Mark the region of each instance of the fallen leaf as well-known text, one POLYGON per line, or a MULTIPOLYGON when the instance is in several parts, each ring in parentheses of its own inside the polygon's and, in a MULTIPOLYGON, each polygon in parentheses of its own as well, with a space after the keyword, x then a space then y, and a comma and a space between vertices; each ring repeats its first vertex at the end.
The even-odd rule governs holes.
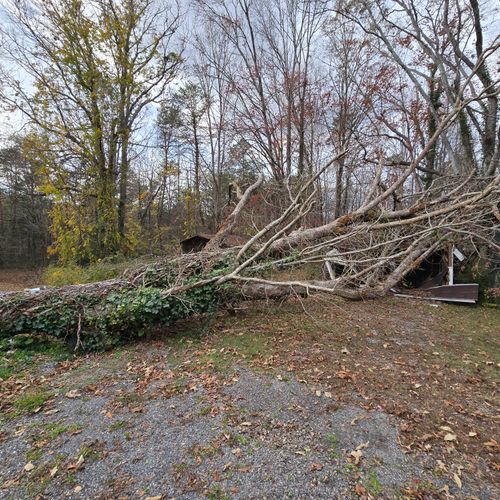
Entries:
POLYGON ((310 468, 312 472, 313 471, 321 471, 323 469, 323 465, 319 463, 312 463, 310 468))
POLYGON ((358 465, 363 455, 363 452, 360 450, 353 450, 355 451, 351 451, 350 455, 354 458, 354 462, 357 466, 358 465))
POLYGON ((236 448, 232 450, 232 452, 235 456, 240 457, 241 455, 241 450, 240 448, 236 448))
POLYGON ((437 465, 438 469, 439 469, 446 472, 447 470, 447 469, 446 465, 442 461, 438 459, 437 461, 437 465))
POLYGON ((251 471, 252 470, 252 466, 248 465, 250 466, 241 467, 237 469, 236 468, 237 472, 243 473, 247 473, 251 471))
POLYGON ((320 397, 322 393, 320 390, 316 390, 315 392, 316 396, 320 397))
POLYGON ((332 398, 332 393, 330 392, 326 392, 325 391, 324 396, 328 398, 332 398))
POLYGON ((356 494, 360 495, 358 496, 362 496, 366 495, 367 492, 365 487, 361 484, 357 483, 359 484, 356 484, 355 489, 356 494))
POLYGON ((494 439, 490 439, 489 441, 483 443, 486 447, 493 448, 499 448, 500 446, 498 442, 494 439))
POLYGON ((344 354, 350 354, 350 352, 347 348, 343 347, 345 348, 342 348, 341 353, 344 354))
POLYGON ((79 485, 77 485, 74 489, 73 491, 76 493, 79 493, 82 489, 83 488, 79 485))
POLYGON ((453 432, 451 428, 448 426, 440 426, 439 428, 444 431, 451 432, 453 432))
POLYGON ((68 398, 72 399, 76 398, 81 397, 81 394, 76 390, 70 390, 64 395, 68 398))
POLYGON ((85 460, 83 455, 80 455, 77 461, 69 464, 67 467, 67 470, 77 471, 83 464, 85 460))
POLYGON ((7 489, 13 486, 14 486, 18 485, 20 481, 19 478, 13 478, 15 479, 11 479, 4 482, 1 487, 3 489, 7 489))
POLYGON ((247 427, 252 425, 252 423, 247 421, 245 422, 243 422, 239 425, 243 426, 247 426, 247 427))
POLYGON ((462 482, 459 476, 455 473, 453 475, 453 479, 456 484, 459 488, 462 488, 462 482))
POLYGON ((56 466, 50 470, 50 477, 54 477, 57 473, 58 469, 58 467, 56 466))
POLYGON ((477 436, 477 432, 474 432, 472 431, 468 433, 469 438, 470 437, 474 437, 477 436))
POLYGON ((149 496, 144 499, 146 500, 161 500, 163 497, 163 495, 158 495, 156 496, 149 496))
POLYGON ((31 462, 27 463, 24 467, 24 470, 28 472, 32 471, 35 467, 35 465, 31 462))
POLYGON ((457 436, 455 434, 451 433, 447 433, 444 437, 444 440, 449 442, 458 440, 457 439, 457 436))
POLYGON ((356 447, 356 450, 361 450, 367 448, 369 445, 369 441, 364 443, 363 443, 356 447))

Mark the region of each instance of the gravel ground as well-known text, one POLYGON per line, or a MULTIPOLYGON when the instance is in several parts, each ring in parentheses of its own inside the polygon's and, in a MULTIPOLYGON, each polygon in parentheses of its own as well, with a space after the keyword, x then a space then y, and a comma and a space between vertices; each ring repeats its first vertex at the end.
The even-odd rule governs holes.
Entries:
MULTIPOLYGON (((78 393, 74 398, 60 393, 44 411, 5 423, 0 450, 2 488, 0 498, 149 498, 318 498, 397 497, 402 486, 432 482, 436 497, 449 492, 459 497, 496 498, 498 490, 470 491, 465 487, 459 492, 453 482, 440 479, 431 472, 437 465, 404 453, 398 442, 398 420, 380 411, 367 411, 361 406, 339 406, 334 394, 318 395, 304 384, 284 376, 272 376, 254 372, 247 368, 237 367, 232 377, 216 390, 207 391, 203 386, 195 387, 170 397, 161 394, 161 383, 155 382, 141 393, 132 379, 120 379, 103 391, 78 393), (34 463, 34 470, 24 471, 26 463, 34 463), (34 445, 39 452, 28 460, 34 445), (79 456, 85 457, 79 466, 79 456)), ((168 366, 164 362, 161 369, 168 374, 168 366)), ((98 370, 93 373, 95 380, 100 378, 98 370)))

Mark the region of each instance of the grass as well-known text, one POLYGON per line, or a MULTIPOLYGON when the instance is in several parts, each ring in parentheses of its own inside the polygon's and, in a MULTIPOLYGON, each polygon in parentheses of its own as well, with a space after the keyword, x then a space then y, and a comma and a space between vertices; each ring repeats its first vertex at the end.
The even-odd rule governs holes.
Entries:
POLYGON ((62 434, 69 432, 74 432, 82 429, 84 427, 82 425, 77 423, 65 425, 61 422, 53 422, 51 423, 45 424, 42 428, 41 434, 35 436, 34 439, 36 441, 52 441, 62 434))
POLYGON ((39 460, 43 455, 43 450, 40 448, 31 448, 26 454, 26 458, 28 462, 33 462, 39 460))
POLYGON ((328 433, 326 436, 327 440, 329 444, 329 454, 330 458, 335 460, 335 459, 339 458, 338 449, 339 444, 338 437, 333 433, 328 433))
POLYGON ((229 497, 226 493, 219 485, 214 485, 216 486, 212 486, 208 491, 207 489, 206 495, 209 500, 227 500, 230 498, 229 497))
POLYGON ((84 456, 83 457, 87 462, 91 462, 95 461, 100 460, 100 459, 102 455, 100 451, 96 449, 91 445, 83 445, 79 450, 76 455, 75 459, 78 460, 80 456, 84 456))
POLYGON ((146 402, 148 399, 148 395, 130 391, 131 392, 126 392, 117 397, 117 401, 123 405, 138 404, 146 402))
POLYGON ((41 389, 37 391, 28 392, 20 396, 14 401, 13 405, 15 409, 18 414, 28 414, 33 413, 40 407, 49 399, 53 396, 53 395, 44 389, 41 389))
POLYGON ((119 420, 114 422, 110 425, 109 430, 110 432, 114 432, 125 428, 128 427, 128 422, 124 420, 119 420))
POLYGON ((9 367, 4 365, 0 365, 0 380, 5 380, 9 378, 14 373, 13 369, 9 367))
POLYGON ((377 476, 376 471, 372 469, 368 474, 368 478, 365 482, 364 486, 369 494, 373 497, 376 497, 382 493, 383 489, 382 485, 379 480, 377 476))
POLYGON ((453 367, 458 368, 470 374, 481 374, 493 380, 498 380, 498 366, 500 366, 500 349, 498 349, 498 333, 500 329, 500 311, 493 309, 478 307, 441 305, 440 317, 442 326, 441 331, 443 342, 440 352, 444 360, 453 367))
POLYGON ((46 489, 54 478, 50 476, 50 471, 56 467, 60 467, 61 465, 67 458, 65 454, 59 454, 52 459, 39 465, 26 477, 25 483, 25 490, 28 498, 41 498, 46 489))
POLYGON ((4 339, 0 341, 0 380, 4 380, 25 370, 33 371, 33 369, 49 360, 54 361, 62 361, 73 357, 73 354, 60 342, 37 335, 20 334, 8 339, 4 339))
POLYGON ((52 265, 46 268, 43 274, 43 282, 51 286, 62 286, 66 285, 88 283, 115 278, 120 276, 129 268, 150 262, 155 262, 154 258, 143 257, 136 259, 128 259, 115 257, 110 259, 104 259, 99 262, 86 266, 71 265, 63 266, 52 265))

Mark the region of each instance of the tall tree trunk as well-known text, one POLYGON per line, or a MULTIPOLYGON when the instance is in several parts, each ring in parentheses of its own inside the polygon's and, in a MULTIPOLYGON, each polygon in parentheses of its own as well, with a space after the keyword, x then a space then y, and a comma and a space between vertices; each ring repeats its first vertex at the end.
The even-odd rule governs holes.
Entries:
POLYGON ((126 218, 127 196, 129 165, 128 153, 129 145, 129 132, 128 127, 125 127, 122 138, 121 151, 120 171, 119 190, 118 217, 118 233, 123 243, 126 236, 126 218))

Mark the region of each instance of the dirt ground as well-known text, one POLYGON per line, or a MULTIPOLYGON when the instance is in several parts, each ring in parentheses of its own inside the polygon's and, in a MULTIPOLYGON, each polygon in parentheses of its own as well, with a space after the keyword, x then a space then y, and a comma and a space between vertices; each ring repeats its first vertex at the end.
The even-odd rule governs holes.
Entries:
POLYGON ((144 499, 313 498, 499 498, 498 373, 499 368, 500 312, 492 309, 444 305, 393 298, 355 303, 319 296, 302 301, 291 300, 281 304, 251 304, 234 316, 225 315, 179 324, 173 329, 158 329, 151 337, 107 353, 75 357, 54 346, 3 352, 1 364, 0 498, 140 498, 144 499))
POLYGON ((15 291, 20 291, 26 288, 34 287, 40 284, 41 276, 41 272, 34 270, 12 269, 7 270, 5 269, 0 269, 0 292, 15 291))

